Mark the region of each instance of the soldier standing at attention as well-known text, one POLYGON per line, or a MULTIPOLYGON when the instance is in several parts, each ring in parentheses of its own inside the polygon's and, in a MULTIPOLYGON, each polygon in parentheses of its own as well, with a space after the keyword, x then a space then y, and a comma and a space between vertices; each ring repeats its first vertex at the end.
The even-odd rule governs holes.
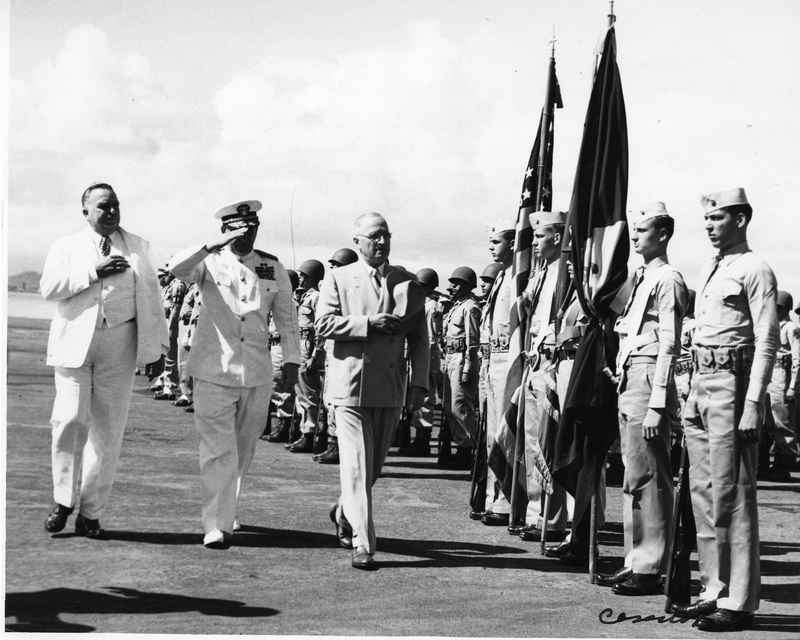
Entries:
POLYGON ((470 470, 472 466, 472 454, 477 433, 475 408, 478 389, 478 353, 480 345, 480 311, 471 293, 477 285, 476 273, 470 267, 459 267, 453 273, 450 279, 449 293, 455 304, 444 319, 443 330, 445 357, 443 406, 457 451, 455 455, 446 466, 454 470, 470 470))
POLYGON ((746 234, 753 212, 743 189, 738 188, 701 197, 709 239, 719 253, 701 273, 697 289, 696 322, 692 351, 693 363, 692 387, 685 408, 684 421, 690 465, 691 497, 697 529, 697 543, 702 589, 698 603, 688 605, 672 604, 672 611, 679 615, 699 618, 698 628, 708 631, 732 631, 750 628, 759 605, 760 569, 756 472, 759 435, 765 411, 765 396, 780 339, 776 303, 777 288, 775 276, 765 261, 750 251, 746 234))
POLYGON ((314 327, 316 316, 316 309, 319 298, 319 282, 324 278, 324 267, 320 261, 312 259, 303 262, 298 270, 299 288, 304 290, 298 310, 298 320, 302 363, 296 388, 296 401, 295 410, 300 416, 300 438, 286 447, 291 453, 313 453, 314 432, 317 422, 320 401, 321 381, 321 367, 324 366, 322 345, 317 344, 314 327))
POLYGON ((416 276, 426 295, 425 308, 426 325, 428 329, 430 350, 430 368, 428 388, 422 407, 412 415, 412 425, 415 429, 415 438, 408 447, 401 447, 397 454, 412 457, 426 457, 430 455, 430 445, 433 426, 437 383, 436 378, 441 374, 441 352, 439 344, 442 334, 442 315, 435 290, 439 283, 438 274, 433 269, 425 268, 417 272, 416 276))
POLYGON ((189 356, 188 373, 195 378, 195 421, 200 437, 199 451, 204 543, 209 548, 227 548, 240 525, 236 512, 237 501, 258 441, 268 417, 273 378, 269 353, 269 316, 271 312, 282 338, 284 376, 292 383, 296 381, 300 358, 296 315, 288 274, 276 257, 254 249, 259 224, 256 212, 261 209, 260 201, 248 200, 222 207, 214 215, 222 221, 222 234, 212 241, 176 254, 170 264, 170 270, 185 282, 196 282, 202 296, 204 307, 189 356))
POLYGON ((765 475, 764 480, 776 482, 787 482, 791 480, 790 472, 794 468, 799 455, 795 417, 796 394, 800 367, 800 329, 791 321, 790 314, 793 304, 792 296, 786 291, 779 291, 777 295, 777 307, 779 316, 780 342, 772 378, 768 388, 771 414, 766 421, 768 438, 763 439, 767 461, 771 442, 775 441, 775 452, 773 465, 765 475))
POLYGON ((598 576, 598 582, 612 587, 615 594, 635 596, 663 594, 661 578, 670 548, 669 532, 673 506, 673 486, 670 454, 671 426, 678 419, 679 403, 674 377, 675 364, 680 352, 680 336, 688 294, 682 275, 668 263, 667 248, 674 231, 674 222, 663 202, 654 202, 631 214, 632 238, 635 252, 642 256, 645 263, 634 272, 632 292, 615 328, 621 338, 616 370, 622 374, 619 386, 619 417, 621 454, 625 468, 623 484, 623 522, 626 557, 624 567, 611 576, 598 576))

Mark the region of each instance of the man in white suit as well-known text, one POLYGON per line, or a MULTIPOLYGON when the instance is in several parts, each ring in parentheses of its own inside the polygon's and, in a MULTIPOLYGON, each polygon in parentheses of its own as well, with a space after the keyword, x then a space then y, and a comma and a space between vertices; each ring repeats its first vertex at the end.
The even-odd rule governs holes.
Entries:
POLYGON ((296 383, 300 360, 298 323, 289 276, 275 256, 254 249, 259 223, 257 213, 262 207, 258 200, 246 200, 222 207, 215 214, 222 222, 222 234, 208 243, 179 252, 170 262, 169 269, 180 279, 197 284, 203 304, 187 365, 187 373, 195 379, 194 401, 196 426, 200 435, 199 447, 204 543, 208 548, 225 549, 240 526, 236 511, 237 500, 259 438, 267 420, 273 385, 273 375, 269 347, 269 316, 271 312, 279 333, 283 357, 283 374, 290 385, 296 383))
POLYGON ((153 378, 163 369, 163 354, 168 350, 168 339, 159 286, 148 242, 120 228, 120 204, 113 189, 109 184, 95 183, 85 190, 82 199, 83 214, 89 224, 85 230, 57 240, 48 253, 40 284, 43 297, 58 304, 51 326, 47 351, 47 364, 54 367, 56 395, 51 421, 53 427, 52 462, 55 506, 45 521, 45 530, 52 533, 63 530, 77 502, 80 506, 74 529, 78 535, 96 538, 105 536, 99 522, 105 508, 114 478, 127 418, 137 359, 147 364, 153 378))
POLYGON ((355 263, 333 270, 323 286, 317 310, 316 330, 318 337, 333 341, 325 391, 325 401, 334 406, 340 457, 341 497, 331 512, 342 547, 353 549, 352 567, 362 569, 373 569, 376 543, 372 511, 372 486, 378 477, 393 439, 404 401, 409 411, 414 412, 421 407, 427 388, 429 368, 429 348, 427 330, 424 320, 424 293, 417 283, 420 295, 420 312, 409 322, 392 312, 393 280, 414 277, 388 264, 391 236, 385 219, 379 213, 367 213, 356 219, 354 239, 361 258, 355 263), (406 359, 403 348, 407 340, 410 366, 410 383, 406 394, 406 359))

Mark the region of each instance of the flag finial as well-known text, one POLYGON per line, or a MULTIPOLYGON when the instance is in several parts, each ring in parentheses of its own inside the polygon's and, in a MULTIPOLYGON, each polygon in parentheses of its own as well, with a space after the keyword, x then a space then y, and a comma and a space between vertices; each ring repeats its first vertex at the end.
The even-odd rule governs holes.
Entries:
POLYGON ((610 12, 608 15, 608 27, 610 28, 615 25, 614 24, 616 19, 616 17, 614 13, 614 0, 609 0, 610 4, 610 12))
POLYGON ((551 58, 554 58, 555 44, 557 41, 555 33, 555 27, 553 24, 553 36, 549 43, 551 46, 551 58))

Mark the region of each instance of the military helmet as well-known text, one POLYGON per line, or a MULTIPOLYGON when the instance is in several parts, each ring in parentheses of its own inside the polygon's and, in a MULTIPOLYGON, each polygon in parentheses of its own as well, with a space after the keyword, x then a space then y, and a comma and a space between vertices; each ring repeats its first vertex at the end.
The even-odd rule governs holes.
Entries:
POLYGON ((332 263, 337 263, 338 266, 345 266, 354 263, 358 260, 358 256, 355 251, 349 248, 344 248, 337 250, 329 260, 332 263))
POLYGON ((790 293, 783 291, 779 290, 777 294, 777 306, 782 307, 788 311, 793 309, 793 299, 790 293))
POLYGON ((324 265, 319 261, 314 259, 310 259, 303 262, 298 270, 301 273, 317 281, 324 279, 324 265))
POLYGON ((468 267, 459 267, 454 270, 452 275, 449 279, 450 281, 457 279, 467 282, 471 290, 477 286, 477 277, 474 271, 468 267))
POLYGON ((286 269, 287 274, 289 278, 293 292, 299 285, 299 277, 296 271, 290 269, 286 269))
POLYGON ((420 283, 425 284, 429 286, 434 290, 439 284, 439 280, 438 275, 435 270, 428 268, 424 268, 415 273, 420 283))
POLYGON ((497 276, 503 268, 503 266, 501 263, 493 262, 486 267, 480 277, 483 280, 495 280, 497 276))

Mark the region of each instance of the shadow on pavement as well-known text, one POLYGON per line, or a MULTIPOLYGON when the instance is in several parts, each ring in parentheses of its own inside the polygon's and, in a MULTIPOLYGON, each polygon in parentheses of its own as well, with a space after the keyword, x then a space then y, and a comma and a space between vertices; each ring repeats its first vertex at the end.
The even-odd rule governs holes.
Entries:
POLYGON ((800 604, 800 585, 795 583, 791 584, 762 584, 761 589, 761 598, 768 601, 782 603, 800 604))
POLYGON ((759 613, 756 613, 752 629, 754 631, 771 631, 783 633, 792 632, 796 633, 800 631, 800 616, 772 614, 763 615, 759 613))
POLYGON ((108 614, 129 615, 197 612, 202 615, 232 617, 267 617, 276 615, 280 611, 263 607, 251 607, 241 602, 229 600, 198 598, 166 593, 145 592, 122 587, 105 587, 109 593, 66 588, 60 588, 34 592, 7 593, 6 598, 6 618, 16 618, 16 623, 5 624, 6 631, 23 632, 51 632, 70 633, 95 631, 95 627, 67 622, 60 619, 61 614, 108 614))

